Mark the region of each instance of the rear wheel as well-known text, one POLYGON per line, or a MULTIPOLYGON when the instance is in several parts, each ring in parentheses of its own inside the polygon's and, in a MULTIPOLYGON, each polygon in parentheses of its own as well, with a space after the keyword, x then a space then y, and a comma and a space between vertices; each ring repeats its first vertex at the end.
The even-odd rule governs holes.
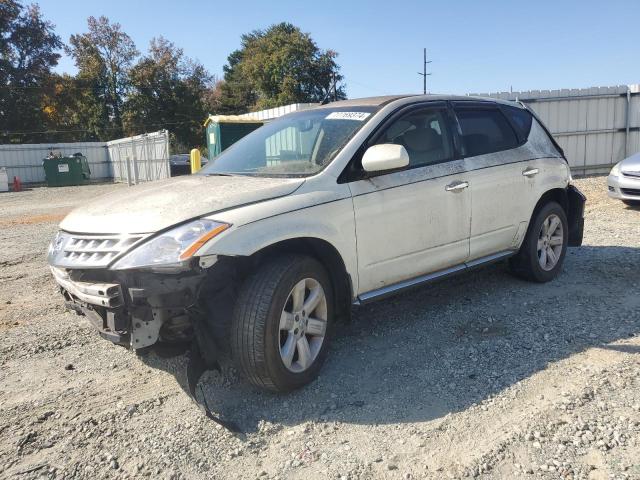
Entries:
POLYGON ((301 255, 284 255, 264 264, 246 280, 242 287, 236 303, 232 326, 232 356, 238 368, 251 383, 262 388, 275 391, 288 391, 302 386, 315 379, 326 356, 333 317, 333 305, 332 286, 328 275, 322 265, 313 258, 301 255))
POLYGON ((525 238, 518 254, 510 259, 509 263, 512 272, 519 277, 536 282, 547 282, 559 275, 566 252, 568 241, 568 222, 563 208, 556 202, 549 202, 535 213, 525 238))

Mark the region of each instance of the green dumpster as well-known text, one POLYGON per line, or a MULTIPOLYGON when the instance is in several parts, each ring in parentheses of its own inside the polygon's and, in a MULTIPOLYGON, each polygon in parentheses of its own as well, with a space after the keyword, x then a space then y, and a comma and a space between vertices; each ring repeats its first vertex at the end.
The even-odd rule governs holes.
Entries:
POLYGON ((255 120, 233 115, 221 115, 207 117, 205 124, 207 138, 208 156, 211 161, 223 151, 234 143, 264 124, 264 121, 255 120))
POLYGON ((89 183, 91 172, 86 157, 79 153, 69 156, 57 156, 51 155, 43 160, 43 164, 46 182, 49 187, 81 185, 89 183))

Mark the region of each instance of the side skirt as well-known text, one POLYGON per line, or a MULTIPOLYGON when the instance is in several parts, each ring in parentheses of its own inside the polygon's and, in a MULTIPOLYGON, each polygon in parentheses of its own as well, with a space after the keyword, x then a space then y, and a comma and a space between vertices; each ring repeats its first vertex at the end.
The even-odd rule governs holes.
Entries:
POLYGON ((518 250, 508 250, 487 256, 442 270, 403 281, 361 294, 357 298, 353 303, 356 305, 361 305, 390 296, 408 289, 437 281, 460 273, 503 260, 516 254, 518 250))

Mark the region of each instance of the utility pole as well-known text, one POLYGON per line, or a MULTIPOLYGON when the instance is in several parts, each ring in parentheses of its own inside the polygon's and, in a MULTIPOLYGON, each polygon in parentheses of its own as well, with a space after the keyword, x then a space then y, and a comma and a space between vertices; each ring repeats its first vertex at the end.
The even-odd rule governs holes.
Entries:
POLYGON ((334 101, 337 101, 337 89, 336 85, 337 81, 335 72, 332 72, 333 88, 333 93, 334 101))
POLYGON ((424 56, 423 61, 423 71, 422 73, 418 72, 418 76, 419 75, 423 76, 423 94, 427 94, 427 88, 426 77, 431 74, 426 71, 428 62, 429 63, 431 63, 431 61, 427 61, 427 57, 426 48, 424 48, 423 51, 424 56))

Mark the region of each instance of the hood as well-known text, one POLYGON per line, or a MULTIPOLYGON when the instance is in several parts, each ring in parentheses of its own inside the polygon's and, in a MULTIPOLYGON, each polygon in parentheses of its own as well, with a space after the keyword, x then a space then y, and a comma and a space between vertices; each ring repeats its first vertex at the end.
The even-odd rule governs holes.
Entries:
POLYGON ((625 172, 636 173, 640 173, 640 153, 637 153, 623 160, 620 164, 620 169, 623 173, 625 172))
POLYGON ((304 183, 304 179, 294 178, 269 178, 242 176, 218 176, 190 175, 138 185, 99 197, 87 204, 72 211, 60 224, 61 229, 74 233, 97 233, 101 234, 124 233, 152 233, 189 219, 248 204, 262 201, 291 194, 304 183))

